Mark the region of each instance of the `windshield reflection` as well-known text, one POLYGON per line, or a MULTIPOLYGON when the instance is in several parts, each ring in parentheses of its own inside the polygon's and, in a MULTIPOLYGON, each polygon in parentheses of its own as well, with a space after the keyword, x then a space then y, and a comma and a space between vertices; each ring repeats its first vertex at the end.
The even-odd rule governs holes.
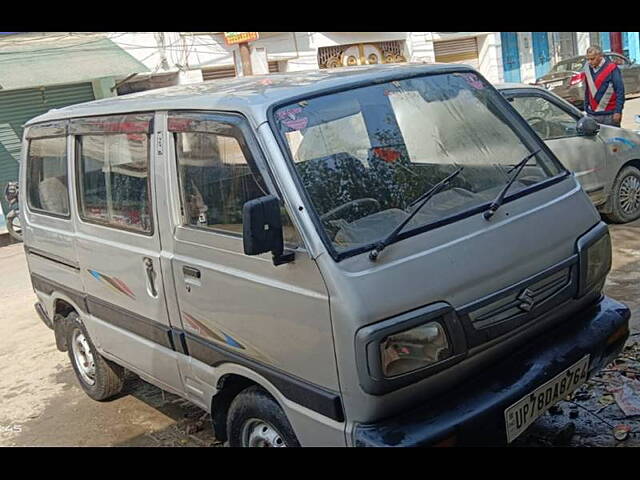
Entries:
MULTIPOLYGON (((275 121, 288 145, 301 181, 335 250, 339 253, 373 244, 384 238, 406 219, 411 212, 410 203, 462 165, 465 170, 432 199, 404 228, 405 232, 443 219, 491 201, 508 179, 506 169, 531 152, 496 105, 499 94, 474 72, 460 72, 419 77, 378 84, 312 98, 282 107, 275 111, 275 121)), ((510 190, 510 194, 558 174, 563 169, 553 160, 542 153, 528 164, 510 190)))

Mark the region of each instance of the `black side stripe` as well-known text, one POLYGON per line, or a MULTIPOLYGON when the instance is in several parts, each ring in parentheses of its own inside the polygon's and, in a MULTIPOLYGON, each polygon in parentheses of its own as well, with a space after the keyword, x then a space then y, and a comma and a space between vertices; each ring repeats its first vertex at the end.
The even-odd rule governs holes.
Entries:
POLYGON ((310 383, 268 366, 182 330, 164 326, 150 319, 97 298, 69 288, 35 274, 31 274, 33 287, 49 295, 54 291, 63 292, 76 303, 83 306, 87 312, 101 320, 128 331, 164 347, 192 357, 209 365, 214 366, 227 362, 243 365, 257 372, 269 380, 288 399, 339 422, 345 421, 341 400, 338 393, 310 383))
POLYGON ((338 393, 317 386, 255 361, 221 346, 207 341, 188 332, 185 332, 187 347, 192 357, 212 366, 216 366, 222 363, 229 362, 246 366, 259 373, 273 383, 284 396, 293 401, 310 409, 337 421, 344 421, 344 416, 340 398, 338 393))
POLYGON ((25 251, 29 254, 40 257, 73 269, 79 271, 80 269, 79 265, 77 262, 63 258, 53 254, 29 247, 25 247, 25 251))
POLYGON ((94 297, 88 295, 87 300, 88 310, 90 314, 98 318, 115 326, 131 332, 171 350, 175 350, 173 344, 171 337, 171 329, 152 320, 117 306, 94 297))
POLYGON ((83 293, 60 284, 54 281, 44 278, 37 274, 31 273, 31 279, 34 289, 41 291, 47 295, 51 295, 55 290, 63 293, 77 304, 83 310, 87 312, 86 295, 83 293))

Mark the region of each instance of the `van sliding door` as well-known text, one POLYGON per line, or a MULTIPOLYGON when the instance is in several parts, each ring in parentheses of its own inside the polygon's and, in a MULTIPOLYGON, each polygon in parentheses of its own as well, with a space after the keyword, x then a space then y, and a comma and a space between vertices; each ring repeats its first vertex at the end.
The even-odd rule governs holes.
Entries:
POLYGON ((182 391, 181 383, 171 339, 160 260, 160 236, 157 226, 156 214, 158 206, 155 198, 152 179, 155 168, 153 142, 155 135, 153 128, 153 114, 132 114, 73 120, 70 124, 70 133, 75 136, 75 159, 78 212, 77 225, 77 248, 90 316, 87 327, 98 348, 123 365, 153 378, 158 385, 170 391, 182 391))

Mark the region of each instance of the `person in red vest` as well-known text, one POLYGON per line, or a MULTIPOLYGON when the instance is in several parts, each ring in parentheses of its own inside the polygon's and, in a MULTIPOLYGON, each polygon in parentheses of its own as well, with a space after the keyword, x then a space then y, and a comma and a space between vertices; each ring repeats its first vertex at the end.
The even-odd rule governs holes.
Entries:
POLYGON ((586 53, 587 61, 582 74, 586 84, 585 90, 584 109, 587 114, 601 124, 616 126, 620 127, 625 98, 624 85, 621 73, 616 63, 605 58, 601 48, 597 46, 590 46, 586 53))

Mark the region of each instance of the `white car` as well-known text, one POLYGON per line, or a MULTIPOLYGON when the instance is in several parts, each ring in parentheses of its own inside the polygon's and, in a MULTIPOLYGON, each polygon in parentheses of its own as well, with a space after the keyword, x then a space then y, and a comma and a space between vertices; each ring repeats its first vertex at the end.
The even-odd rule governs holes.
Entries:
POLYGON ((625 223, 640 218, 640 135, 632 130, 598 124, 586 117, 584 113, 558 96, 540 87, 521 84, 500 84, 495 87, 505 96, 569 170, 573 170, 584 189, 600 212, 607 220, 617 223, 625 223))

